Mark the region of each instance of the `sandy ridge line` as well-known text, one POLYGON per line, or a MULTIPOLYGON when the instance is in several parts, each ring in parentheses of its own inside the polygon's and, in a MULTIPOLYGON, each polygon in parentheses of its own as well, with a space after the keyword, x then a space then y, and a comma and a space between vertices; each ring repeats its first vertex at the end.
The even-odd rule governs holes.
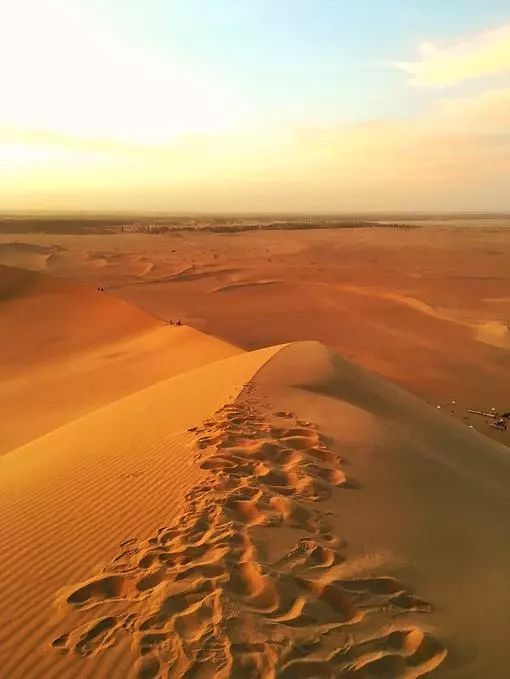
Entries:
POLYGON ((124 540, 120 552, 94 579, 62 590, 57 597, 62 616, 61 633, 50 642, 54 650, 84 657, 96 656, 127 637, 137 658, 133 671, 139 678, 154 679, 162 673, 175 679, 214 666, 217 677, 245 676, 306 677, 363 677, 383 672, 402 679, 417 679, 438 667, 447 655, 443 646, 419 626, 405 622, 406 615, 428 613, 432 606, 410 593, 403 584, 391 577, 352 577, 342 538, 332 534, 327 514, 314 507, 340 489, 354 492, 361 487, 343 471, 339 455, 330 448, 313 423, 296 420, 290 412, 274 413, 284 424, 276 427, 255 403, 253 383, 246 388, 246 399, 224 407, 201 427, 191 429, 197 434, 197 461, 208 476, 186 495, 186 508, 176 522, 144 541, 124 540), (268 543, 284 530, 299 531, 303 535, 285 555, 275 561, 267 560, 268 543), (67 617, 73 610, 85 621, 70 629, 65 625, 67 617), (360 627, 361 637, 352 635, 360 627))

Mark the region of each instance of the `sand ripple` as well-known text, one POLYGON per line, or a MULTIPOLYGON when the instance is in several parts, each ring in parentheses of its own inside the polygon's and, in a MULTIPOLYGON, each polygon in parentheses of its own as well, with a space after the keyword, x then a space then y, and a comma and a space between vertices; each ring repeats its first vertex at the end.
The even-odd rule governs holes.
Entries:
POLYGON ((411 679, 427 675, 442 663, 447 652, 440 642, 405 617, 431 612, 431 605, 409 591, 402 583, 390 576, 346 578, 343 566, 348 559, 340 536, 332 534, 328 515, 317 506, 336 492, 359 492, 360 485, 343 471, 340 458, 311 423, 295 421, 291 412, 263 418, 248 401, 224 407, 213 419, 197 430, 197 462, 207 473, 207 478, 188 493, 186 510, 175 524, 162 527, 145 541, 126 540, 117 556, 96 577, 60 593, 58 603, 63 614, 61 634, 51 642, 56 651, 86 656, 97 655, 127 636, 137 657, 133 675, 146 679, 160 677, 251 677, 255 678, 336 677, 411 679), (294 546, 276 561, 269 558, 271 542, 284 535, 282 528, 298 536, 294 546), (83 614, 83 622, 75 627, 66 627, 67 613, 83 614), (275 416, 286 426, 274 426, 275 416))

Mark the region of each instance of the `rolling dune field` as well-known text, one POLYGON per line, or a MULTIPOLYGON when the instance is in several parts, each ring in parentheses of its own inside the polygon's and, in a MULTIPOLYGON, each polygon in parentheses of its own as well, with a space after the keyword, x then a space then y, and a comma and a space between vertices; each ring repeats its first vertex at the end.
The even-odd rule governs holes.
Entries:
POLYGON ((510 667, 507 656, 510 471, 507 433, 464 411, 468 407, 505 409, 510 368, 507 319, 510 239, 503 230, 474 230, 460 240, 458 230, 430 227, 405 231, 362 229, 328 232, 155 235, 2 236, 0 245, 1 403, 4 420, 0 436, 0 538, 7 549, 0 575, 3 609, 0 637, 1 676, 12 678, 98 678, 409 679, 506 679, 510 667))

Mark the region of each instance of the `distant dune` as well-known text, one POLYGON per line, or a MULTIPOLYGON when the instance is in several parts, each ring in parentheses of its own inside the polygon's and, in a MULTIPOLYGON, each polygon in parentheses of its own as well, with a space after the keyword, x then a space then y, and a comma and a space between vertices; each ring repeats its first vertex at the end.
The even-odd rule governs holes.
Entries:
POLYGON ((510 286, 510 231, 501 220, 466 219, 465 228, 455 219, 437 223, 431 218, 423 230, 362 229, 275 231, 251 231, 237 234, 177 232, 156 237, 140 233, 72 235, 40 234, 10 236, 0 235, 0 264, 16 264, 106 290, 165 320, 181 318, 187 325, 248 351, 287 341, 316 339, 373 371, 397 383, 499 441, 510 441, 509 436, 466 412, 468 408, 494 408, 501 413, 509 410, 508 389, 510 366, 506 355, 510 347, 510 306, 505 292, 510 286))
POLYGON ((276 285, 282 281, 274 280, 269 280, 242 281, 241 281, 217 287, 213 289, 213 292, 227 292, 241 288, 245 288, 261 286, 265 286, 276 285))
POLYGON ((2 377, 0 388, 0 405, 3 415, 3 425, 0 432, 0 454, 112 401, 173 375, 239 352, 233 346, 187 327, 173 327, 122 300, 95 289, 32 272, 0 266, 0 370, 2 377))
POLYGON ((50 247, 41 246, 23 243, 14 242, 0 245, 0 264, 31 270, 38 271, 44 270, 47 266, 52 254, 61 250, 58 246, 50 247))
MULTIPOLYGON (((468 321, 459 317, 445 309, 439 307, 435 308, 424 302, 418 299, 396 293, 355 286, 342 286, 341 289, 358 294, 371 296, 389 300, 408 307, 435 318, 457 324, 471 329, 475 338, 480 341, 490 345, 506 349, 510 348, 510 325, 506 323, 495 321, 477 321, 479 322, 468 321)), ((491 280, 500 280, 496 276, 491 280)))

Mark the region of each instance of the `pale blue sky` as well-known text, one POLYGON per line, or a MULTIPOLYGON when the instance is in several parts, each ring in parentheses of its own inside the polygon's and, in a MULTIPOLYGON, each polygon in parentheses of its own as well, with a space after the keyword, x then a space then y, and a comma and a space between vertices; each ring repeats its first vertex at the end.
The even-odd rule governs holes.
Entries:
MULTIPOLYGON (((462 35, 476 33, 510 21, 510 5, 508 0, 485 2, 478 0, 122 0, 87 0, 83 5, 116 33, 167 58, 207 73, 208 77, 245 96, 257 98, 263 111, 270 108, 276 116, 321 122, 367 120, 388 115, 398 116, 417 112, 430 101, 445 93, 408 89, 406 75, 387 66, 390 62, 415 58, 418 44, 424 41, 449 42, 462 35)), ((476 90, 478 83, 452 88, 458 93, 476 90)))
POLYGON ((0 199, 8 207, 87 207, 91 194, 98 208, 239 210, 474 209, 509 210, 508 181, 510 170, 510 0, 186 0, 21 0, 0 4, 0 199))

